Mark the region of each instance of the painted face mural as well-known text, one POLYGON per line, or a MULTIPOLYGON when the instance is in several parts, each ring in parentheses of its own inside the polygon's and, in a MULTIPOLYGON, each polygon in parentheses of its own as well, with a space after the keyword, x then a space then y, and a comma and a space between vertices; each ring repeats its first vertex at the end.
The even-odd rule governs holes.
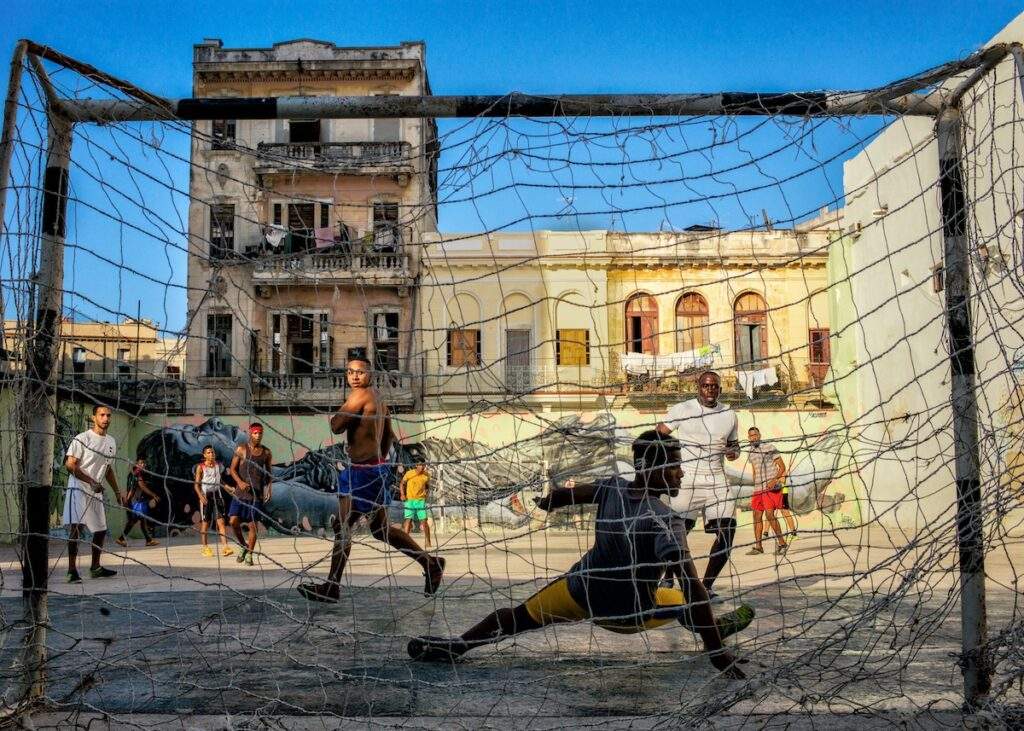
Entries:
MULTIPOLYGON (((616 426, 613 416, 604 413, 586 424, 578 416, 560 419, 535 436, 511 444, 495 445, 462 439, 429 438, 419 442, 394 445, 388 460, 395 472, 395 484, 400 473, 422 460, 432 476, 430 503, 437 514, 456 519, 473 518, 485 523, 516 527, 529 522, 521 491, 541 492, 570 478, 582 483, 616 474, 632 479, 627 453, 633 437, 616 426)), ((214 446, 218 460, 228 467, 237 446, 247 442, 247 433, 214 417, 198 426, 175 425, 149 433, 138 445, 136 457, 146 459, 149 486, 168 497, 158 504, 154 520, 178 528, 191 527, 197 520, 197 498, 192 486, 195 466, 202 460, 203 447, 214 446)), ((273 465, 273 498, 261 507, 268 528, 291 533, 329 531, 338 510, 336 491, 338 475, 347 461, 345 445, 334 445, 307 453, 300 459, 273 465)), ((815 456, 809 452, 791 456, 791 502, 798 513, 816 509, 817 499, 834 476, 838 455, 815 456)), ((752 491, 752 482, 746 474, 728 470, 742 500, 752 491)), ((392 519, 400 522, 402 514, 396 491, 392 519)))

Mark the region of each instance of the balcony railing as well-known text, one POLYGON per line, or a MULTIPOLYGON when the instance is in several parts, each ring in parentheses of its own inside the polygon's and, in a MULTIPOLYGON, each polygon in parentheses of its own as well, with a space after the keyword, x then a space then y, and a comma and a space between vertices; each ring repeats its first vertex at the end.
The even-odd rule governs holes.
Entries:
MULTIPOLYGON (((552 359, 544 359, 527 366, 509 365, 500 361, 455 369, 442 362, 428 368, 426 393, 432 396, 464 397, 468 395, 521 397, 597 393, 610 397, 619 396, 639 399, 663 397, 684 399, 697 396, 696 377, 701 369, 684 372, 627 372, 618 365, 619 355, 613 353, 610 370, 603 369, 596 354, 592 354, 592 366, 556 365, 552 359)), ((763 366, 775 368, 775 384, 756 386, 752 400, 744 390, 740 373, 760 369, 754 366, 737 366, 718 363, 709 366, 721 375, 723 400, 740 405, 770 405, 789 401, 812 400, 820 396, 819 390, 804 378, 795 378, 788 367, 775 358, 764 361, 763 366)))
POLYGON ((111 373, 64 374, 59 380, 59 386, 73 395, 82 394, 99 401, 115 406, 119 404, 128 404, 145 412, 180 412, 184 410, 186 389, 184 381, 177 379, 150 377, 137 377, 132 373, 115 372, 111 373))
POLYGON ((256 259, 253 280, 257 282, 293 283, 306 282, 311 284, 344 281, 359 281, 372 280, 402 284, 412 277, 410 255, 402 252, 345 252, 339 253, 308 253, 256 259))
POLYGON ((325 170, 369 168, 390 170, 400 172, 411 170, 413 166, 411 154, 412 146, 409 142, 399 141, 383 142, 341 142, 257 143, 258 160, 256 170, 298 166, 325 170))
MULTIPOLYGON (((304 374, 286 374, 262 372, 253 376, 253 400, 258 406, 296 407, 300 408, 333 409, 345 400, 349 390, 345 372, 335 372, 304 374)), ((415 400, 415 379, 412 374, 396 372, 374 372, 372 376, 373 386, 392 407, 412 406, 415 400)))

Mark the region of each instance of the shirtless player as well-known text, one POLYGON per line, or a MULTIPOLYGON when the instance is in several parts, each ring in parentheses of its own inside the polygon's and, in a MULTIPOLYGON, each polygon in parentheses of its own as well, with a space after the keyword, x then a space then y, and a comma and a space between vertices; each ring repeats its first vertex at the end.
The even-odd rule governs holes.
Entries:
POLYGON ((425 595, 435 594, 443 575, 445 559, 428 555, 405 531, 390 525, 387 514, 393 472, 386 460, 394 438, 388 407, 371 384, 370 363, 361 357, 348 361, 346 376, 351 390, 349 396, 329 421, 332 434, 346 433, 349 464, 338 476, 339 518, 335 523, 335 537, 328 580, 320 584, 302 584, 296 589, 309 601, 337 602, 340 596, 340 582, 351 548, 351 528, 364 516, 368 517, 372 536, 396 548, 419 563, 425 572, 425 595))

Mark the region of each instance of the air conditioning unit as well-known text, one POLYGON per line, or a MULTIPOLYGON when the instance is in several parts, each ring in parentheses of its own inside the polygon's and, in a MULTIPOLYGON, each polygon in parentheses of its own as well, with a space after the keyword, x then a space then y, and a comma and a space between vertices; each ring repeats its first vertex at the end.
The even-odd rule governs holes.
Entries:
POLYGON ((265 285, 255 285, 255 297, 262 299, 269 299, 271 296, 271 288, 265 285))

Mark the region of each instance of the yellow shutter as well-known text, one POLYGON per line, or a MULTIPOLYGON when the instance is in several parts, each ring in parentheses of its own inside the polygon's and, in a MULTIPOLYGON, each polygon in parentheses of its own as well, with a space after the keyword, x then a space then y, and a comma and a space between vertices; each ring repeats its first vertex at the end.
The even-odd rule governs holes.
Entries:
POLYGON ((588 366, 588 331, 584 329, 560 329, 557 334, 559 349, 559 365, 566 366, 588 366))

